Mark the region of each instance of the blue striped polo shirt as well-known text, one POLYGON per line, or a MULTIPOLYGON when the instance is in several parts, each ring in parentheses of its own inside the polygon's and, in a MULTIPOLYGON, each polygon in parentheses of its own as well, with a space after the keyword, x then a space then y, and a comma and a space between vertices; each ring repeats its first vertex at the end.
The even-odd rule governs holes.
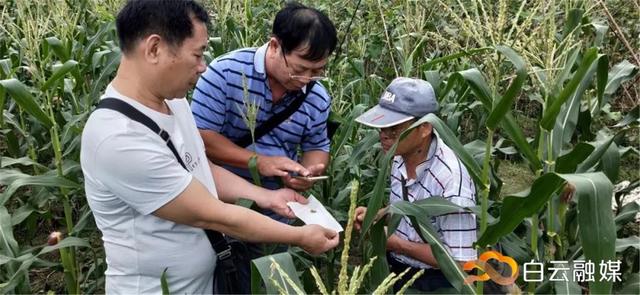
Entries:
MULTIPOLYGON (((198 129, 217 131, 234 142, 250 132, 242 117, 246 114, 245 100, 259 105, 256 125, 258 126, 277 113, 285 109, 295 98, 295 93, 288 93, 277 103, 273 103, 271 90, 268 84, 265 68, 265 56, 267 48, 266 44, 258 48, 244 48, 222 55, 211 62, 196 84, 192 99, 191 107, 198 129), (246 84, 247 98, 243 91, 246 84)), ((261 155, 274 156, 285 156, 297 161, 299 148, 302 152, 317 150, 329 152, 330 141, 327 135, 327 120, 329 115, 331 99, 326 90, 320 83, 316 83, 299 109, 289 118, 247 148, 261 155)), ((263 186, 274 189, 280 186, 278 180, 272 177, 262 177, 263 186)), ((224 166, 233 172, 249 180, 251 179, 247 169, 224 166)), ((310 91, 305 87, 301 91, 310 91)))

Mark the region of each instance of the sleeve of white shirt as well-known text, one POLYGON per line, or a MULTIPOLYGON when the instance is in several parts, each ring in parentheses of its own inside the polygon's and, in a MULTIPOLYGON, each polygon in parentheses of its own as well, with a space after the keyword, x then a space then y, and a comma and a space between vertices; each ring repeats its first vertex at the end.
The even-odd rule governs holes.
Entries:
POLYGON ((97 179, 113 193, 137 211, 144 215, 152 213, 179 195, 188 186, 193 176, 181 166, 171 151, 160 138, 153 138, 156 134, 141 135, 137 133, 120 133, 108 137, 100 143, 94 155, 97 179))

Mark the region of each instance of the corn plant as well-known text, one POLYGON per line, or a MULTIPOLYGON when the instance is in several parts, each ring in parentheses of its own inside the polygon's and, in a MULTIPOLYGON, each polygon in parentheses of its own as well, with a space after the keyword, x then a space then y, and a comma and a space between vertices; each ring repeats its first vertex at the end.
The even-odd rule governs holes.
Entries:
POLYGON ((104 40, 114 37, 112 24, 96 22, 88 13, 91 1, 57 2, 45 6, 19 1, 14 3, 7 2, 5 8, 6 17, 14 17, 15 21, 3 27, 3 35, 8 37, 7 52, 3 56, 3 69, 0 84, 0 105, 7 106, 2 119, 3 138, 9 157, 2 157, 2 175, 0 183, 5 186, 0 198, 0 204, 10 222, 4 224, 2 253, 7 271, 0 272, 4 284, 0 287, 6 292, 30 293, 28 274, 30 268, 47 265, 41 256, 58 248, 67 292, 76 293, 97 290, 103 268, 93 251, 80 250, 85 247, 91 248, 86 238, 87 233, 81 234, 88 224, 90 212, 85 203, 78 157, 81 128, 98 96, 115 67, 120 54, 104 40), (37 244, 37 222, 45 222, 56 229, 60 226, 57 214, 62 206, 62 227, 68 237, 50 249, 37 244), (11 233, 13 225, 27 226, 27 236, 16 239, 11 233), (67 21, 83 23, 84 27, 53 25, 67 21), (88 78, 99 73, 99 79, 88 78), (84 265, 90 266, 90 271, 86 273, 84 265), (13 213, 8 213, 6 208, 12 208, 13 213), (30 245, 33 238, 36 244, 30 245))
MULTIPOLYGON (((243 94, 243 102, 244 106, 242 107, 236 104, 237 109, 242 116, 243 121, 249 130, 253 143, 255 143, 255 132, 257 120, 257 115, 260 108, 260 104, 259 101, 252 101, 249 96, 247 81, 246 77, 243 72, 242 78, 243 94)), ((261 182, 259 173, 257 167, 257 155, 255 154, 250 158, 248 167, 254 182, 256 185, 261 186, 261 182)))
MULTIPOLYGON (((357 180, 353 180, 350 185, 350 205, 348 213, 349 218, 345 230, 344 246, 342 250, 339 276, 336 288, 330 293, 324 279, 320 276, 316 267, 310 268, 318 290, 321 294, 356 294, 364 287, 365 277, 371 269, 377 258, 376 256, 363 266, 356 266, 349 278, 348 272, 349 266, 348 262, 350 254, 350 245, 352 236, 356 205, 357 204, 359 184, 357 180)), ((294 292, 297 294, 305 294, 304 290, 300 282, 296 276, 297 272, 291 260, 291 256, 287 253, 282 253, 274 255, 262 257, 253 261, 252 272, 252 291, 255 293, 259 292, 259 282, 258 277, 261 277, 266 286, 268 293, 278 292, 280 294, 289 294, 294 292), (284 269, 282 265, 288 266, 284 269)), ((376 287, 372 292, 374 294, 386 294, 388 289, 390 288, 410 270, 406 269, 403 273, 399 274, 392 273, 385 277, 376 287)), ((425 271, 418 271, 405 285, 397 294, 404 294, 404 291, 425 271)))
MULTIPOLYGON (((534 151, 513 118, 509 114, 510 106, 501 110, 501 104, 513 99, 518 90, 514 85, 522 84, 522 73, 516 76, 501 98, 492 98, 490 88, 478 70, 466 70, 451 76, 448 83, 455 82, 460 77, 468 84, 476 99, 481 101, 488 113, 485 123, 489 135, 482 164, 477 163, 465 150, 445 124, 435 116, 429 115, 420 121, 432 123, 447 144, 453 148, 467 167, 476 182, 481 184, 482 196, 480 215, 481 235, 477 243, 480 248, 495 244, 503 237, 514 230, 529 216, 530 247, 533 259, 544 261, 559 259, 576 260, 578 253, 569 251, 576 243, 580 243, 586 259, 593 261, 613 260, 615 256, 614 248, 616 241, 613 212, 611 211, 612 181, 616 181, 610 177, 618 168, 597 164, 614 141, 615 135, 608 136, 602 144, 577 143, 574 150, 567 149, 575 129, 579 107, 584 91, 591 85, 592 77, 597 75, 596 92, 598 96, 596 102, 600 104, 608 78, 606 56, 597 54, 596 49, 589 49, 583 52, 581 62, 575 71, 570 71, 576 58, 570 59, 571 64, 566 66, 562 81, 570 81, 564 85, 560 83, 555 93, 549 93, 539 121, 539 133, 536 137, 538 148, 534 151), (500 126, 523 158, 527 160, 531 169, 538 177, 527 192, 502 198, 499 217, 490 225, 488 213, 489 169, 493 151, 492 147, 494 128, 500 126), (568 206, 577 211, 579 242, 574 235, 572 242, 567 237, 567 228, 572 226, 566 218, 568 206), (567 200, 560 200, 559 195, 567 181, 576 186, 577 205, 567 204, 567 200), (539 242, 539 238, 545 239, 546 243, 539 242), (603 171, 596 174, 590 171, 603 171), (578 152, 583 155, 576 158, 578 152), (541 216, 544 222, 538 222, 541 216), (570 109, 574 107, 572 115, 570 109)), ((612 282, 597 281, 588 283, 591 291, 596 293, 611 292, 612 282)), ((552 286, 557 290, 563 289, 580 290, 575 282, 563 282, 552 286)), ((535 291, 535 284, 529 283, 529 291, 535 291)), ((548 281, 539 287, 549 288, 548 281)), ((523 64, 514 62, 518 69, 523 64)), ((581 102, 588 104, 589 100, 581 102)))

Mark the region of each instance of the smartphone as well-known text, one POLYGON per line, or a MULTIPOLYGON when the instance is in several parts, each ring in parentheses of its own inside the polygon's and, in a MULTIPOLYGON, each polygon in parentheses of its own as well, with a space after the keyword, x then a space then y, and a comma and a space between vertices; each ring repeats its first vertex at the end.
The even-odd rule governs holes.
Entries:
POLYGON ((324 180, 329 178, 329 177, 325 175, 323 176, 306 176, 308 177, 300 176, 294 176, 294 178, 305 180, 313 181, 320 180, 324 180))

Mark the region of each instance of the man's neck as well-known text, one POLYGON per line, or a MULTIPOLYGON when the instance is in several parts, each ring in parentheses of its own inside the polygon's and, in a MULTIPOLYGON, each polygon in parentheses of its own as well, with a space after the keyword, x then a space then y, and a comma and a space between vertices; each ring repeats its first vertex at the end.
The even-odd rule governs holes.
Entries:
POLYGON ((403 159, 407 173, 407 177, 410 179, 416 179, 417 175, 416 169, 418 165, 424 162, 427 158, 427 157, 431 142, 431 137, 429 137, 415 149, 405 154, 401 155, 403 159))
POLYGON ((287 91, 286 90, 276 79, 268 75, 267 74, 268 79, 267 80, 269 84, 269 86, 271 90, 273 103, 277 103, 280 102, 285 95, 287 91))
POLYGON ((142 75, 132 70, 132 65, 131 65, 123 60, 113 81, 112 82, 112 86, 120 93, 125 96, 137 101, 147 107, 158 112, 169 115, 170 111, 166 104, 165 99, 153 93, 147 85, 148 82, 141 79, 142 75))

